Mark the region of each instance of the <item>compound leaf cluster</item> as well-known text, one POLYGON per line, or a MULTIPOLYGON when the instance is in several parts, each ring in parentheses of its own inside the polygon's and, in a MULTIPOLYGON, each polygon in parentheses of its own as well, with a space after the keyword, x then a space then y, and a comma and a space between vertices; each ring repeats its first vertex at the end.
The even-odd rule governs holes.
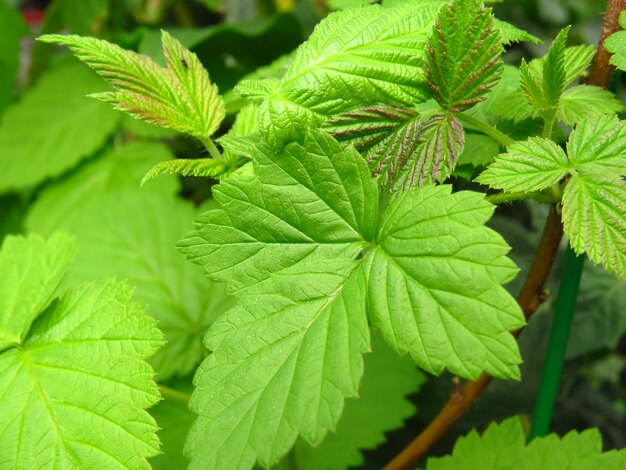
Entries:
POLYGON ((510 191, 535 191, 550 187, 569 175, 571 179, 566 184, 563 197, 563 218, 564 228, 572 246, 579 253, 586 252, 592 261, 603 264, 606 269, 615 272, 620 278, 626 278, 626 214, 625 184, 622 178, 626 173, 626 123, 613 115, 605 115, 594 119, 586 118, 572 131, 567 146, 567 153, 550 140, 536 137, 512 144, 506 153, 500 155, 476 180, 495 188, 510 191))
POLYGON ((214 352, 200 365, 191 406, 200 416, 192 429, 187 450, 195 466, 249 468, 256 460, 269 466, 290 448, 298 435, 317 445, 340 418, 344 397, 355 396, 363 368, 361 355, 369 349, 368 318, 398 353, 409 353, 421 368, 439 374, 445 367, 462 376, 476 379, 484 369, 499 377, 518 377, 519 354, 510 332, 524 324, 523 317, 514 299, 500 286, 515 276, 516 267, 505 255, 509 248, 497 234, 484 226, 494 208, 478 193, 464 192, 451 194, 449 186, 431 186, 398 194, 380 215, 378 188, 361 156, 351 148, 344 149, 327 134, 310 130, 303 144, 291 143, 278 152, 269 146, 259 145, 253 157, 254 173, 236 174, 223 181, 213 192, 221 208, 204 213, 197 221, 197 229, 180 242, 180 249, 193 261, 203 265, 211 279, 227 281, 239 304, 211 325, 204 343, 214 352))
POLYGON ((80 285, 55 300, 55 292, 74 254, 74 243, 67 235, 55 234, 46 241, 37 236, 6 238, 0 252, 0 268, 3 290, 0 302, 0 396, 0 465, 4 468, 128 468, 149 469, 146 458, 159 452, 155 423, 145 410, 160 399, 151 368, 143 361, 162 344, 161 333, 156 329, 154 321, 143 315, 141 307, 130 301, 132 290, 124 284, 113 281, 80 285))

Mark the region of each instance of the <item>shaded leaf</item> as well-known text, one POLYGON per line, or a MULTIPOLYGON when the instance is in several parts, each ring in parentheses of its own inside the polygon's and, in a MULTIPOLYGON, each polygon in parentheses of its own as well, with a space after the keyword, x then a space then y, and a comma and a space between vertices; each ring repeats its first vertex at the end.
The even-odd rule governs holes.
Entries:
POLYGON ((12 189, 20 189, 33 186, 52 176, 58 176, 98 149, 112 132, 119 121, 120 115, 107 106, 85 97, 87 93, 103 88, 101 80, 82 65, 72 64, 48 72, 22 99, 5 112, 0 130, 0 192, 12 189))
POLYGON ((587 85, 579 85, 566 90, 561 97, 558 117, 568 125, 573 126, 587 117, 592 117, 619 112, 623 109, 622 103, 610 92, 599 87, 587 85))

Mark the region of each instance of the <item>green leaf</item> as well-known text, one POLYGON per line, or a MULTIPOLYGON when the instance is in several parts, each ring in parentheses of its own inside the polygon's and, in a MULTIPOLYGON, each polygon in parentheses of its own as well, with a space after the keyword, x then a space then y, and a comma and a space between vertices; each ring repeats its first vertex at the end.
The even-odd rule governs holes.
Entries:
POLYGON ((186 437, 196 417, 188 408, 189 396, 193 388, 190 377, 169 382, 167 388, 161 388, 164 400, 150 409, 150 413, 156 421, 159 428, 158 436, 162 444, 161 453, 148 461, 154 470, 164 470, 183 469, 188 467, 190 461, 182 455, 186 437))
POLYGON ((514 416, 498 424, 492 423, 481 436, 474 429, 467 435, 458 439, 450 456, 428 459, 426 470, 449 470, 461 468, 468 470, 510 470, 513 461, 514 468, 521 470, 582 469, 593 469, 600 468, 608 470, 623 468, 626 463, 626 451, 611 451, 602 453, 601 435, 596 428, 581 432, 573 431, 561 438, 554 434, 535 438, 526 446, 526 438, 520 419, 514 416))
POLYGON ((203 67, 196 55, 187 50, 167 32, 163 31, 162 36, 163 51, 167 62, 167 68, 161 67, 149 58, 121 48, 104 40, 77 36, 47 35, 40 37, 41 41, 66 45, 81 59, 112 84, 117 91, 98 93, 93 96, 101 100, 112 103, 114 107, 146 121, 186 133, 201 139, 206 139, 216 131, 224 117, 224 105, 218 93, 217 87, 211 83, 207 72, 203 67))
MULTIPOLYGON (((604 43, 605 49, 613 54, 610 60, 610 63, 622 71, 626 70, 626 31, 617 31, 609 36, 604 43)), ((626 28, 626 12, 620 12, 619 22, 623 30, 626 28)))
MULTIPOLYGON (((46 25, 54 24, 59 26, 55 30, 65 29, 75 34, 88 35, 101 35, 104 24, 109 17, 110 0, 54 0, 47 8, 44 21, 46 25)), ((43 32, 49 32, 48 28, 43 32)))
MULTIPOLYGON (((142 308, 130 302, 131 288, 113 281, 84 285, 71 290, 55 302, 50 303, 58 282, 57 272, 49 271, 50 277, 43 275, 49 262, 56 260, 66 260, 73 247, 67 238, 56 234, 47 243, 38 237, 21 238, 7 237, 0 256, 3 284, 20 285, 26 280, 36 279, 42 291, 36 298, 14 298, 17 307, 3 306, 0 310, 1 317, 26 326, 28 333, 15 344, 0 353, 0 405, 0 466, 4 468, 43 468, 50 466, 61 468, 149 468, 146 458, 158 453, 159 442, 156 436, 156 424, 144 409, 159 401, 158 390, 153 380, 153 371, 144 361, 163 341, 153 321, 142 315, 142 308), (11 266, 15 261, 23 263, 23 270, 15 270, 11 266)), ((62 261, 55 268, 60 271, 68 266, 62 261)))
POLYGON ((543 42, 537 37, 524 30, 522 30, 511 24, 494 18, 492 27, 500 33, 500 38, 503 45, 509 45, 513 43, 524 42, 530 42, 536 44, 543 42))
POLYGON ((517 303, 500 285, 511 280, 518 270, 505 255, 509 249, 498 234, 483 226, 494 209, 479 193, 465 192, 450 194, 450 186, 429 186, 417 191, 400 192, 390 203, 380 223, 376 239, 378 244, 364 262, 368 278, 368 303, 372 320, 390 345, 401 354, 409 352, 418 365, 427 371, 438 374, 446 367, 459 376, 477 378, 482 370, 505 378, 519 378, 516 364, 520 362, 515 341, 508 332, 524 325, 517 303))
MULTIPOLYGON (((26 229, 48 235, 63 225, 71 227, 78 209, 90 195, 112 189, 126 187, 139 188, 141 177, 158 161, 167 160, 174 157, 168 147, 162 144, 148 142, 136 141, 106 152, 96 159, 87 163, 75 172, 45 188, 31 207, 26 220, 26 229)), ((149 188, 168 194, 174 194, 179 191, 181 185, 172 177, 167 177, 153 183, 149 188)))
POLYGON ((148 181, 159 175, 165 174, 169 174, 187 176, 205 177, 220 178, 228 172, 228 168, 226 162, 222 160, 210 158, 202 158, 200 159, 178 159, 159 162, 151 169, 146 173, 141 182, 142 187, 148 181))
POLYGON ((623 105, 612 93, 599 87, 587 85, 579 85, 566 90, 561 97, 558 117, 568 125, 572 126, 581 121, 586 117, 597 117, 604 114, 616 113, 623 110, 623 105))
POLYGON ((195 214, 193 206, 170 195, 136 189, 122 188, 94 195, 83 204, 67 222, 60 224, 59 228, 71 232, 78 240, 80 249, 73 267, 68 274, 68 285, 110 276, 126 280, 136 287, 135 298, 148 305, 146 313, 158 320, 160 329, 164 332, 167 343, 151 360, 161 382, 174 375, 190 374, 206 353, 202 345, 202 337, 214 319, 232 305, 231 299, 227 298, 224 285, 208 282, 197 267, 190 264, 173 249, 181 235, 186 231, 195 214))
POLYGON ((491 164, 500 151, 500 144, 492 138, 482 134, 466 133, 465 136, 465 143, 463 152, 459 158, 458 165, 465 165, 469 164, 475 167, 491 164))
POLYGON ((503 49, 498 31, 494 27, 491 9, 485 9, 481 0, 452 0, 449 5, 444 5, 440 10, 432 33, 427 42, 424 63, 428 87, 432 95, 444 109, 459 112, 467 109, 485 99, 486 95, 497 83, 502 72, 503 65, 500 59, 503 49))
POLYGON ((254 173, 236 174, 213 189, 220 207, 203 214, 196 223, 196 230, 180 241, 179 248, 193 261, 202 265, 213 280, 226 280, 240 303, 211 326, 204 343, 213 352, 200 366, 190 407, 199 414, 186 447, 194 468, 250 468, 256 459, 263 465, 272 465, 292 446, 298 435, 317 445, 338 421, 345 397, 355 396, 362 371, 361 354, 369 348, 368 315, 396 351, 410 352, 420 367, 437 374, 447 367, 455 373, 475 379, 484 370, 501 377, 517 377, 519 358, 515 341, 509 332, 525 323, 515 300, 500 286, 518 271, 505 255, 509 248, 497 234, 483 225, 494 209, 481 194, 468 192, 450 194, 450 186, 431 186, 407 192, 392 200, 380 220, 378 213, 378 188, 361 156, 351 146, 346 149, 325 133, 309 131, 303 145, 291 142, 278 152, 266 145, 259 145, 253 157, 254 173))
POLYGON ((405 190, 418 186, 423 186, 436 181, 442 181, 451 174, 464 147, 464 132, 460 121, 451 113, 442 112, 433 114, 422 126, 419 135, 419 145, 413 152, 409 151, 400 153, 401 157, 397 163, 397 170, 394 174, 394 167, 390 168, 390 177, 393 181, 392 185, 396 189, 401 188, 405 190))
POLYGON ((566 153, 551 140, 537 137, 532 137, 525 141, 516 142, 508 147, 507 152, 497 156, 494 162, 475 181, 488 185, 493 188, 500 189, 510 192, 521 191, 536 191, 547 188, 557 183, 569 173, 570 166, 566 153))
POLYGON ((583 75, 590 64, 595 54, 595 47, 590 45, 579 45, 565 48, 563 63, 565 74, 565 85, 569 84, 583 75))
POLYGON ((0 2, 0 42, 2 46, 0 49, 0 115, 12 100, 19 66, 19 58, 21 47, 21 38, 28 33, 28 29, 24 21, 18 11, 4 2, 0 2))
POLYGON ((626 175, 626 121, 620 121, 614 114, 584 119, 571 134, 567 146, 568 156, 575 169, 581 172, 596 172, 601 173, 610 172, 620 176, 626 175))
POLYGON ((583 273, 580 291, 577 300, 566 357, 568 360, 601 350, 614 350, 626 330, 626 291, 623 280, 617 278, 599 267, 587 263, 583 273))
POLYGON ((567 27, 561 30, 551 45, 547 54, 543 59, 542 77, 544 97, 548 106, 553 107, 557 106, 560 97, 563 92, 566 82, 565 55, 565 45, 570 27, 567 27))
POLYGON ((439 2, 412 2, 404 3, 396 7, 384 9, 378 6, 346 10, 331 14, 319 24, 307 42, 299 48, 293 61, 278 85, 263 102, 259 111, 259 123, 262 134, 274 144, 303 139, 307 127, 316 126, 329 117, 351 109, 383 103, 398 106, 404 106, 424 100, 427 95, 421 63, 426 32, 430 29, 439 6, 439 2), (391 60, 394 67, 389 66, 391 60))
POLYGON ((0 252, 0 278, 4 280, 0 285, 0 352, 22 343, 32 323, 51 302, 58 287, 63 279, 74 256, 75 247, 72 239, 62 234, 57 234, 46 241, 38 237, 6 237, 0 252))
POLYGON ((573 249, 579 254, 585 252, 594 263, 601 263, 607 271, 614 272, 619 277, 626 280, 626 211, 626 182, 620 178, 604 173, 582 173, 573 176, 566 186, 563 198, 563 208, 562 215, 565 232, 573 249))
POLYGON ((345 112, 329 120, 323 125, 323 129, 328 132, 341 143, 354 145, 361 153, 367 154, 368 150, 386 138, 398 132, 398 128, 405 127, 409 121, 419 122, 419 115, 415 110, 383 104, 378 104, 373 106, 363 107, 345 112))
POLYGON ((55 69, 44 76, 21 100, 5 112, 0 130, 0 191, 26 188, 37 184, 50 177, 62 174, 101 146, 117 125, 120 115, 107 106, 85 97, 87 93, 102 88, 101 79, 81 65, 73 64, 55 69))
POLYGON ((385 432, 402 427, 405 420, 415 413, 415 406, 407 399, 407 395, 416 393, 425 380, 425 376, 418 371, 408 358, 401 359, 387 347, 379 336, 372 336, 373 354, 364 355, 364 372, 358 398, 346 400, 345 408, 335 431, 328 434, 326 439, 315 449, 302 440, 298 440, 293 450, 293 457, 286 457, 295 459, 299 470, 347 469, 364 465, 364 460, 360 450, 374 448, 386 441, 385 432))

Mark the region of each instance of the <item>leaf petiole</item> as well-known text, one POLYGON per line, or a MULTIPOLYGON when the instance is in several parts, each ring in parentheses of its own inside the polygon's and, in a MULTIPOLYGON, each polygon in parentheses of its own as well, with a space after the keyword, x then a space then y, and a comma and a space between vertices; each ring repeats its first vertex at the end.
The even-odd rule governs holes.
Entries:
POLYGON ((457 116, 462 123, 491 137, 505 147, 515 142, 512 138, 500 131, 494 126, 482 120, 470 115, 463 113, 458 113, 457 116))

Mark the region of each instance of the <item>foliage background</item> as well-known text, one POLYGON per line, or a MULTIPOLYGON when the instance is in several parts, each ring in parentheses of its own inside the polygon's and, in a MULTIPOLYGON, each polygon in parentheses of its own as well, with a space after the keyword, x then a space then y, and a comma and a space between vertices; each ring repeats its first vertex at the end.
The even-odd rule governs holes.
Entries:
MULTIPOLYGON (((30 1, 0 0, 0 238, 12 233, 35 232, 46 234, 62 228, 79 238, 79 254, 66 285, 107 276, 126 278, 137 287, 136 298, 149 305, 147 313, 157 318, 171 343, 152 360, 163 382, 178 392, 151 410, 161 425, 165 454, 153 460, 154 468, 177 468, 185 432, 193 418, 183 404, 191 388, 190 373, 205 353, 199 341, 208 325, 232 303, 221 286, 209 284, 199 268, 188 263, 173 248, 180 235, 188 231, 195 214, 210 205, 211 184, 206 179, 163 176, 140 189, 137 183, 152 164, 170 157, 203 157, 201 147, 190 139, 127 118, 107 106, 83 96, 104 88, 103 82, 64 52, 32 41, 40 33, 65 32, 101 37, 161 60, 159 28, 167 29, 197 54, 227 100, 227 111, 242 106, 230 91, 240 79, 296 48, 310 33, 317 22, 332 9, 355 3, 347 0, 222 0, 76 0, 30 1), (38 165, 25 158, 36 154, 38 165)), ((626 448, 626 291, 615 277, 586 264, 553 427, 560 435, 572 429, 600 427, 606 448, 626 448)), ((432 454, 445 454, 459 435, 517 413, 531 415, 549 328, 551 301, 546 301, 520 337, 523 359, 522 383, 496 381, 452 431, 437 446, 432 454)), ((597 43, 605 2, 593 0, 507 0, 493 5, 496 16, 545 39, 539 46, 527 43, 510 48, 504 60, 517 66, 521 58, 542 56, 558 30, 572 23, 569 44, 597 43)), ((433 417, 455 387, 449 374, 423 381, 418 374, 406 383, 412 367, 401 365, 402 373, 385 379, 402 391, 397 398, 403 417, 409 417, 405 427, 387 434, 387 444, 365 452, 363 468, 379 468, 402 447, 433 417), (409 393, 412 405, 401 397, 409 393)), ((522 269, 518 281, 529 267, 545 216, 538 204, 524 201, 500 208, 491 223, 513 247, 512 256, 522 269)), ((558 263, 547 289, 555 293, 560 268, 558 263)), ((233 122, 231 113, 220 132, 225 132, 233 122)), ((346 457, 346 462, 359 463, 359 455, 346 457)), ((260 73, 280 73, 280 66, 260 73)), ((383 426, 400 427, 400 421, 383 426)), ((518 283, 508 286, 515 293, 518 283)), ((623 85, 616 84, 622 97, 623 85)))

